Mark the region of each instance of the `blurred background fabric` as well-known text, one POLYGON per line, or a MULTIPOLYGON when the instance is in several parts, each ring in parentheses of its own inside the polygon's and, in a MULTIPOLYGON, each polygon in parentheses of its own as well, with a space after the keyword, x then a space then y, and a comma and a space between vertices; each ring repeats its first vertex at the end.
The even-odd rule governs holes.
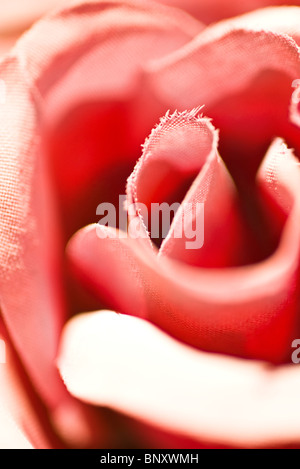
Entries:
POLYGON ((33 0, 0 0, 0 57, 7 53, 17 40, 26 30, 30 28, 32 24, 40 18, 40 17, 66 2, 63 0, 45 0, 41 1, 33 0))

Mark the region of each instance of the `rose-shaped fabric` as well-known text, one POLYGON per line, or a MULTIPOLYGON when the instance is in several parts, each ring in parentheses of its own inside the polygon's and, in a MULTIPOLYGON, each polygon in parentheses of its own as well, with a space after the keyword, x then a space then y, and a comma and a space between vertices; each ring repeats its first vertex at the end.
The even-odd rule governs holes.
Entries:
POLYGON ((299 371, 291 364, 292 342, 299 337, 299 184, 300 180, 299 151, 300 8, 296 6, 269 7, 207 26, 208 22, 270 4, 246 1, 241 9, 208 7, 206 2, 108 1, 75 2, 35 24, 0 63, 0 77, 5 87, 5 98, 1 104, 0 253, 1 336, 6 346, 6 364, 1 365, 1 397, 18 423, 20 444, 41 448, 88 447, 106 448, 135 447, 170 448, 299 446, 300 436, 297 393, 299 371), (97 208, 100 203, 117 203, 126 190, 130 221, 137 222, 144 235, 140 238, 97 224, 97 208), (181 202, 165 239, 157 241, 149 233, 138 204, 181 202), (186 249, 190 240, 183 231, 177 236, 186 203, 191 209, 191 225, 197 223, 197 203, 204 207, 204 244, 197 249, 186 249), (24 442, 21 428, 31 443, 24 442))

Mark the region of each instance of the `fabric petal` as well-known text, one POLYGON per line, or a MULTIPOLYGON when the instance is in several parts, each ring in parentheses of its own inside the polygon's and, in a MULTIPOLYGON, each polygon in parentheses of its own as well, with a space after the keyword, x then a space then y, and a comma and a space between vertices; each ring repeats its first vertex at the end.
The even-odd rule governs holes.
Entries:
POLYGON ((26 57, 26 64, 29 74, 42 96, 43 139, 49 161, 49 170, 53 178, 61 212, 61 218, 67 240, 78 228, 95 221, 96 206, 101 202, 114 202, 114 194, 125 192, 125 181, 137 159, 141 144, 160 115, 165 114, 165 106, 155 103, 143 88, 142 72, 149 60, 160 58, 185 44, 204 27, 184 13, 149 2, 111 0, 107 2, 79 2, 54 14, 35 25, 21 40, 16 47, 16 53, 26 57), (106 180, 114 180, 114 186, 106 185, 106 180))
POLYGON ((54 8, 62 4, 64 0, 47 0, 39 3, 32 0, 25 3, 21 0, 13 0, 9 2, 1 2, 0 7, 0 56, 2 56, 11 49, 23 32, 31 26, 34 22, 54 8))
POLYGON ((26 5, 20 0, 13 0, 9 2, 1 2, 0 9, 0 35, 5 33, 9 34, 13 31, 18 31, 22 32, 29 28, 34 22, 47 13, 55 8, 64 4, 67 0, 45 0, 41 3, 38 3, 33 0, 26 1, 26 5))
POLYGON ((278 0, 246 0, 242 2, 225 2, 222 0, 206 0, 199 2, 196 0, 156 0, 163 4, 177 7, 185 10, 202 21, 208 24, 214 22, 234 16, 240 15, 249 11, 265 7, 278 5, 279 6, 283 5, 299 6, 300 2, 297 0, 286 1, 278 0))
POLYGON ((2 406, 0 403, 0 449, 34 449, 30 443, 18 428, 15 423, 10 416, 2 406))
POLYGON ((127 317, 106 310, 79 315, 72 319, 65 327, 61 343, 58 365, 64 381, 72 394, 83 401, 97 405, 105 405, 146 422, 158 425, 170 431, 176 431, 194 438, 232 444, 236 447, 263 447, 276 446, 299 441, 300 435, 299 423, 298 394, 300 375, 296 366, 270 367, 263 363, 246 361, 198 352, 172 339, 147 322, 137 318, 127 317))
MULTIPOLYGON (((1 312, 11 340, 15 347, 33 385, 51 414, 54 431, 71 444, 89 445, 95 434, 102 436, 99 424, 85 407, 72 398, 66 390, 54 365, 60 332, 68 313, 65 301, 62 261, 63 255, 62 243, 63 239, 57 203, 48 154, 44 139, 46 124, 50 118, 50 107, 55 114, 58 106, 62 111, 64 101, 69 106, 68 93, 73 82, 71 96, 81 97, 95 96, 95 79, 89 81, 90 87, 86 86, 87 80, 78 80, 78 61, 82 61, 82 74, 90 65, 90 57, 98 63, 101 46, 106 61, 105 47, 109 48, 108 55, 117 42, 121 48, 122 41, 134 30, 136 38, 145 31, 147 47, 146 58, 169 52, 188 41, 201 25, 185 14, 185 21, 176 10, 168 21, 167 16, 173 10, 164 7, 152 8, 141 2, 120 2, 112 0, 108 2, 77 4, 54 13, 34 26, 18 43, 14 49, 0 65, 0 77, 5 84, 6 97, 0 112, 1 143, 0 174, 0 231, 1 235, 0 258, 0 280, 1 312), (148 45, 155 38, 156 32, 162 39, 162 49, 159 54, 148 45), (75 89, 79 84, 83 84, 82 93, 75 89), (113 38, 112 43, 108 45, 110 34, 113 38)), ((100 80, 98 99, 105 97, 109 86, 111 95, 120 97, 120 91, 126 95, 143 55, 145 47, 135 53, 133 37, 125 46, 133 46, 129 75, 119 73, 120 82, 109 83, 109 76, 100 80)), ((122 60, 122 69, 127 70, 128 61, 122 60)), ((68 162, 63 169, 70 179, 68 162)))
POLYGON ((146 240, 149 232, 153 243, 163 231, 163 239, 159 252, 160 256, 168 256, 195 266, 208 267, 225 267, 253 262, 257 255, 258 248, 250 237, 239 206, 238 193, 230 176, 217 151, 218 133, 212 125, 209 119, 197 115, 198 109, 188 112, 167 114, 153 131, 145 143, 143 153, 128 181, 127 188, 130 227, 140 218, 141 233, 146 240), (170 208, 180 205, 168 233, 170 217, 170 208), (158 218, 162 212, 162 221, 158 218))
MULTIPOLYGON (((298 130, 290 113, 291 98, 294 91, 292 84, 300 76, 299 33, 300 7, 275 7, 261 10, 210 26, 200 33, 193 41, 174 53, 158 61, 154 61, 145 73, 145 84, 156 99, 164 103, 172 111, 176 109, 181 111, 199 106, 205 105, 205 114, 213 119, 214 126, 220 130, 219 152, 235 181, 250 217, 258 209, 250 203, 248 194, 254 191, 255 176, 264 156, 274 137, 282 137, 290 147, 295 148, 296 154, 300 152, 298 130)), ((260 225, 259 216, 252 224, 260 225)))
POLYGON ((65 114, 67 109, 83 101, 102 99, 106 102, 110 100, 116 101, 121 98, 128 98, 132 93, 136 93, 137 79, 142 67, 151 59, 160 58, 182 46, 203 29, 203 25, 187 15, 171 8, 167 8, 144 1, 128 0, 110 0, 103 2, 92 0, 88 2, 77 1, 70 2, 70 6, 52 14, 36 24, 19 42, 15 51, 26 55, 26 63, 31 76, 46 102, 44 119, 50 122, 65 114), (32 47, 38 41, 40 47, 32 47), (88 76, 88 81, 82 79, 88 76))
POLYGON ((51 211, 51 199, 45 171, 38 156, 37 109, 35 96, 26 83, 27 74, 16 59, 10 58, 1 64, 1 76, 6 84, 6 102, 1 107, 1 156, 0 160, 1 170, 1 193, 0 197, 1 211, 1 273, 0 288, 2 314, 10 330, 17 348, 20 352, 24 361, 50 401, 54 402, 61 398, 62 388, 53 365, 59 331, 62 323, 62 307, 61 293, 53 277, 56 273, 55 261, 50 258, 57 242, 57 237, 54 227, 55 223, 51 211), (41 201, 47 202, 49 220, 51 220, 50 228, 46 224, 42 212, 41 201), (35 197, 39 193, 39 202, 35 197), (16 286, 19 292, 16 296, 16 286))
POLYGON ((0 357, 0 411, 1 417, 0 422, 1 432, 0 430, 2 448, 6 445, 12 446, 15 445, 23 445, 20 447, 50 448, 52 441, 46 425, 42 425, 39 414, 36 410, 35 405, 40 406, 33 394, 28 392, 28 388, 25 384, 24 376, 16 355, 12 347, 4 326, 0 321, 0 338, 1 336, 0 348, 1 352, 0 357), (8 434, 4 431, 7 425, 8 434))
POLYGON ((206 29, 187 45, 169 56, 153 63, 148 77, 158 96, 167 103, 182 109, 192 108, 201 104, 209 105, 221 99, 224 95, 235 93, 247 86, 256 75, 264 70, 280 71, 296 79, 299 74, 299 50, 292 38, 298 39, 299 29, 300 8, 286 8, 282 7, 263 10, 230 20, 221 22, 206 29), (185 79, 178 79, 179 75, 185 79))
POLYGON ((297 288, 299 277, 299 227, 297 223, 299 208, 298 188, 300 175, 296 159, 280 140, 274 142, 259 175, 259 184, 269 196, 262 196, 262 202, 271 199, 283 221, 288 213, 278 248, 271 257, 260 263, 250 266, 222 270, 194 268, 167 258, 157 257, 151 248, 140 244, 112 229, 93 225, 78 232, 70 242, 68 252, 76 269, 100 297, 109 299, 109 304, 119 311, 133 315, 140 314, 159 326, 164 330, 183 341, 205 350, 230 354, 250 358, 266 359, 274 363, 288 360, 290 345, 297 330, 297 288), (143 300, 143 307, 139 311, 129 298, 134 292, 138 302, 143 300), (285 200, 284 210, 278 200, 285 200))
MULTIPOLYGON (((62 408, 72 408, 75 416, 78 438, 82 436, 85 443, 91 436, 91 420, 88 412, 70 396, 63 384, 55 366, 55 360, 61 327, 66 317, 66 312, 62 289, 63 283, 59 256, 61 252, 59 231, 49 176, 44 164, 43 153, 39 144, 38 99, 34 89, 27 85, 27 72, 16 58, 10 57, 1 63, 1 77, 6 83, 6 100, 1 106, 0 119, 1 123, 0 194, 0 210, 1 214, 0 229, 1 235, 0 258, 0 281, 1 313, 10 338, 32 382, 33 387, 39 392, 46 406, 58 415, 62 408)), ((61 423, 56 421, 56 431, 66 434, 61 423)))

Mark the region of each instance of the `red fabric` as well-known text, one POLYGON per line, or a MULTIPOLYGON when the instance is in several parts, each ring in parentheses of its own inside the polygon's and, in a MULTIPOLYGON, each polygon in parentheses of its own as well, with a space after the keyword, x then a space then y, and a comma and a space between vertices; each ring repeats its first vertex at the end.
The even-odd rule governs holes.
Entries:
MULTIPOLYGON (((291 343, 299 333, 299 164, 299 103, 293 81, 300 78, 299 38, 300 10, 297 6, 264 9, 205 27, 204 23, 243 11, 239 7, 219 9, 217 18, 194 5, 200 2, 186 2, 187 9, 194 12, 198 20, 179 9, 141 0, 76 1, 35 24, 0 63, 0 77, 5 85, 5 98, 0 110, 0 234, 0 287, 2 328, 12 353, 11 367, 24 373, 18 385, 29 402, 19 420, 33 422, 25 428, 36 447, 76 446, 116 447, 122 440, 121 419, 84 403, 106 406, 169 432, 177 447, 171 432, 191 438, 201 447, 201 441, 234 445, 271 443, 286 444, 300 438, 288 418, 285 432, 253 438, 253 432, 239 440, 234 429, 228 441, 217 429, 197 430, 185 420, 169 423, 173 410, 160 417, 161 405, 149 415, 147 400, 137 409, 127 402, 94 396, 95 390, 76 389, 84 374, 77 362, 84 359, 69 350, 68 340, 61 342, 62 331, 73 314, 110 307, 119 313, 142 318, 168 334, 166 349, 182 351, 195 347, 200 369, 204 352, 285 366, 291 359, 291 343), (142 241, 120 235, 113 229, 90 224, 97 222, 96 207, 102 202, 116 203, 127 188, 128 203, 187 202, 193 207, 204 203, 204 245, 196 251, 186 249, 186 237, 173 237, 182 213, 179 208, 166 239, 155 246, 146 231, 142 241), (74 362, 63 383, 65 356, 74 362), (57 361, 60 343, 65 344, 58 372, 57 361), (70 293, 66 285, 74 285, 70 293)), ((264 5, 246 1, 245 10, 264 5)), ((142 444, 138 431, 133 431, 136 445, 142 444)), ((94 373, 98 360, 86 368, 94 373)), ((82 346, 82 357, 88 356, 86 346, 82 346)))

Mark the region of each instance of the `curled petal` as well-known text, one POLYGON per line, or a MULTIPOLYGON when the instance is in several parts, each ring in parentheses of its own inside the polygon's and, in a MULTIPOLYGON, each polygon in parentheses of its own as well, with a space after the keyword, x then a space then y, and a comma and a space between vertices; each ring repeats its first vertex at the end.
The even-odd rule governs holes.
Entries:
MULTIPOLYGON (((158 237, 159 231, 166 231, 159 253, 197 266, 222 267, 247 262, 242 253, 248 253, 245 244, 246 233, 242 228, 241 218, 238 207, 238 194, 229 174, 217 151, 218 133, 214 128, 209 119, 196 115, 200 112, 197 109, 189 112, 167 114, 153 130, 144 147, 143 154, 127 182, 128 207, 137 206, 137 212, 129 213, 129 219, 133 222, 138 214, 142 226, 149 226, 151 238, 158 237), (182 201, 167 235, 168 223, 170 219, 169 206, 173 207, 182 201), (159 215, 162 211, 162 226, 159 226, 159 215), (182 191, 184 181, 188 183, 186 189, 182 191), (199 212, 204 211, 204 218, 199 212), (145 206, 146 214, 142 213, 145 206), (165 201, 169 203, 168 209, 165 201), (143 208, 139 209, 142 202, 143 208), (192 178, 193 182, 189 187, 192 178)), ((145 228, 143 237, 147 238, 147 232, 145 228)))
POLYGON ((259 176, 259 183, 273 203, 281 220, 288 214, 279 246, 271 257, 256 265, 224 270, 194 268, 165 257, 158 258, 150 247, 144 246, 112 229, 101 227, 101 239, 97 237, 97 227, 93 225, 78 232, 71 241, 68 251, 74 265, 82 277, 94 290, 96 294, 107 299, 118 311, 133 315, 140 314, 159 326, 172 335, 190 344, 205 350, 231 354, 249 358, 266 359, 275 363, 290 359, 290 345, 297 332, 297 308, 298 296, 300 229, 298 224, 300 205, 299 195, 300 171, 295 158, 282 141, 276 140, 270 149, 259 176), (130 299, 135 290, 143 306, 141 310, 137 309, 130 299), (284 208, 279 200, 287 200, 284 208))

